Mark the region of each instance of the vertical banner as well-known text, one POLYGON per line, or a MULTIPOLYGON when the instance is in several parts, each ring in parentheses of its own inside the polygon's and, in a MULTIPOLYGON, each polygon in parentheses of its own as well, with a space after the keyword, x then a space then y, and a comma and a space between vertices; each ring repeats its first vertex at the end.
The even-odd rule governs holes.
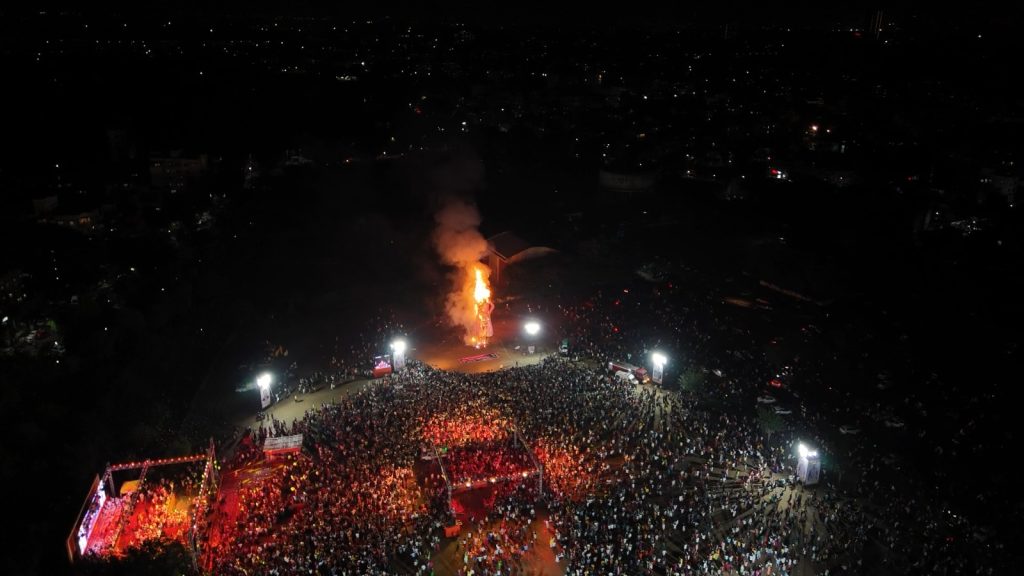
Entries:
POLYGON ((801 455, 798 461, 797 476, 806 487, 818 483, 820 472, 820 461, 816 453, 807 455, 801 455))
POLYGON ((393 360, 393 367, 395 372, 401 371, 404 367, 405 363, 405 356, 403 347, 395 347, 394 351, 393 360))
POLYGON ((268 407, 271 403, 270 386, 261 386, 260 391, 261 407, 264 409, 268 407))
POLYGON ((657 384, 661 384, 663 379, 663 367, 664 367, 662 363, 656 362, 653 367, 652 377, 652 381, 657 384))

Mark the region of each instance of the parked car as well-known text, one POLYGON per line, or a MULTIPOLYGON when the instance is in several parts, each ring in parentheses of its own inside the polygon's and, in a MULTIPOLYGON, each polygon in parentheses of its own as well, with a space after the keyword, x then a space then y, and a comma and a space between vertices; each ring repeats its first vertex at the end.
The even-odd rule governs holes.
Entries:
POLYGON ((885 426, 891 428, 900 428, 904 427, 904 423, 901 419, 894 417, 889 418, 885 419, 885 426))
POLYGON ((636 384, 637 380, 635 376, 631 373, 626 371, 621 370, 614 373, 614 377, 619 381, 623 383, 632 384, 636 384))
POLYGON ((840 433, 848 435, 857 434, 861 431, 858 427, 850 425, 844 425, 840 427, 840 433))
POLYGON ((792 410, 787 408, 784 408, 780 406, 776 406, 774 410, 775 414, 782 415, 787 415, 792 414, 792 410))
POLYGON ((765 404, 772 404, 776 402, 776 400, 774 397, 767 395, 757 396, 757 402, 765 404))

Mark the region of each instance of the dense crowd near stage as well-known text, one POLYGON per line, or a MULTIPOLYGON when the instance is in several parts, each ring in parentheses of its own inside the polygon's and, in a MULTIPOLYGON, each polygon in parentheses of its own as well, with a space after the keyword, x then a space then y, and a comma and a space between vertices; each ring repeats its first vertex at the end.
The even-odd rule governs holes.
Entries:
MULTIPOLYGON (((475 375, 439 371, 412 360, 406 369, 329 404, 309 408, 303 418, 288 423, 270 419, 253 429, 225 467, 226 476, 256 466, 261 471, 239 484, 233 509, 223 496, 210 517, 218 545, 207 551, 207 566, 214 574, 454 574, 470 576, 528 573, 601 574, 878 574, 991 573, 999 552, 971 545, 972 528, 965 520, 887 484, 882 467, 869 465, 841 490, 827 472, 823 484, 807 490, 795 480, 795 433, 784 430, 769 436, 758 427, 752 409, 705 402, 698 394, 624 383, 611 377, 601 364, 585 360, 648 354, 651 346, 678 347, 685 334, 692 355, 702 354, 700 306, 679 309, 657 295, 644 303, 648 313, 678 327, 660 342, 632 342, 621 335, 635 311, 617 310, 618 303, 599 295, 582 305, 558 307, 573 338, 578 358, 551 356, 540 364, 475 375), (487 494, 482 514, 449 500, 441 463, 452 482, 500 477, 487 494), (264 437, 302 433, 304 450, 267 464, 259 450, 264 437), (461 522, 460 534, 448 539, 443 528, 461 522), (543 468, 543 488, 537 488, 534 461, 543 468)), ((755 395, 768 370, 753 360, 717 382, 735 398, 755 395)), ((816 437, 817 446, 827 454, 827 443, 816 437)))
MULTIPOLYGON (((456 544, 462 556, 458 574, 508 574, 526 570, 537 547, 548 547, 565 574, 632 573, 667 574, 713 573, 788 574, 802 561, 814 572, 853 573, 872 548, 889 549, 904 557, 909 538, 904 511, 880 508, 868 512, 853 499, 825 490, 803 491, 793 486, 791 448, 786 441, 769 442, 744 418, 706 412, 681 395, 627 387, 588 367, 554 358, 540 365, 481 375, 447 374, 419 364, 340 402, 309 411, 304 418, 288 425, 274 421, 269 433, 305 435, 307 450, 275 466, 240 492, 238 517, 213 558, 215 574, 391 574, 400 566, 411 572, 430 574, 444 542, 441 529, 453 521, 439 483, 417 482, 414 471, 425 440, 432 436, 423 428, 441 415, 453 422, 472 417, 467 408, 484 403, 514 420, 544 466, 545 492, 542 497, 528 480, 504 482, 490 518, 468 519, 456 544), (548 542, 540 541, 530 525, 543 517, 552 535, 548 542)), ((501 474, 501 456, 485 464, 475 459, 449 466, 461 476, 501 474)), ((935 537, 919 552, 919 562, 952 548, 935 537)), ((529 460, 519 457, 507 465, 517 471, 529 467, 529 460)), ((927 524, 912 528, 936 531, 940 526, 927 524)), ((485 459, 486 447, 472 453, 485 459)))

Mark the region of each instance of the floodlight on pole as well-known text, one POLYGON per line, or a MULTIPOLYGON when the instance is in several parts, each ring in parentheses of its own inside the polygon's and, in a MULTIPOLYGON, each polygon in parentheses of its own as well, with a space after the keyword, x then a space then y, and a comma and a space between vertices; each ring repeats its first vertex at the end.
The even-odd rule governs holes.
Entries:
POLYGON ((390 346, 393 353, 393 370, 397 372, 403 370, 405 363, 405 353, 407 349, 407 343, 402 339, 400 338, 393 341, 390 346))
POLYGON ((535 321, 529 321, 524 325, 524 329, 528 335, 532 336, 536 336, 539 332, 541 328, 539 322, 535 321))
POLYGON ((798 453, 801 458, 806 458, 813 457, 817 456, 817 451, 812 451, 805 445, 802 442, 798 444, 798 453))
POLYGON ((272 375, 268 372, 264 372, 257 377, 256 381, 260 394, 261 408, 265 409, 270 405, 271 401, 270 386, 273 379, 272 375))
POLYGON ((272 375, 266 372, 259 375, 256 381, 257 385, 261 388, 268 388, 272 382, 272 375))
POLYGON ((806 486, 812 485, 818 482, 820 470, 820 461, 816 450, 812 450, 800 441, 797 447, 799 457, 797 465, 797 475, 801 482, 806 486))
POLYGON ((653 364, 653 369, 651 377, 652 381, 657 384, 662 384, 664 375, 664 368, 667 363, 667 358, 663 353, 655 351, 651 356, 653 364))

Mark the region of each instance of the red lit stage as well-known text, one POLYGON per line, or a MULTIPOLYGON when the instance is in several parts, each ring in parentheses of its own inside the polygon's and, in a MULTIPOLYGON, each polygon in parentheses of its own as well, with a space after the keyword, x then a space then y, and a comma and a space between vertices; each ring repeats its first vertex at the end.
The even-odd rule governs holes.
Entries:
POLYGON ((66 543, 70 561, 85 556, 122 556, 127 551, 151 541, 177 541, 194 550, 200 537, 200 522, 216 489, 216 473, 214 449, 212 443, 206 454, 164 459, 153 459, 110 466, 95 480, 66 543))

